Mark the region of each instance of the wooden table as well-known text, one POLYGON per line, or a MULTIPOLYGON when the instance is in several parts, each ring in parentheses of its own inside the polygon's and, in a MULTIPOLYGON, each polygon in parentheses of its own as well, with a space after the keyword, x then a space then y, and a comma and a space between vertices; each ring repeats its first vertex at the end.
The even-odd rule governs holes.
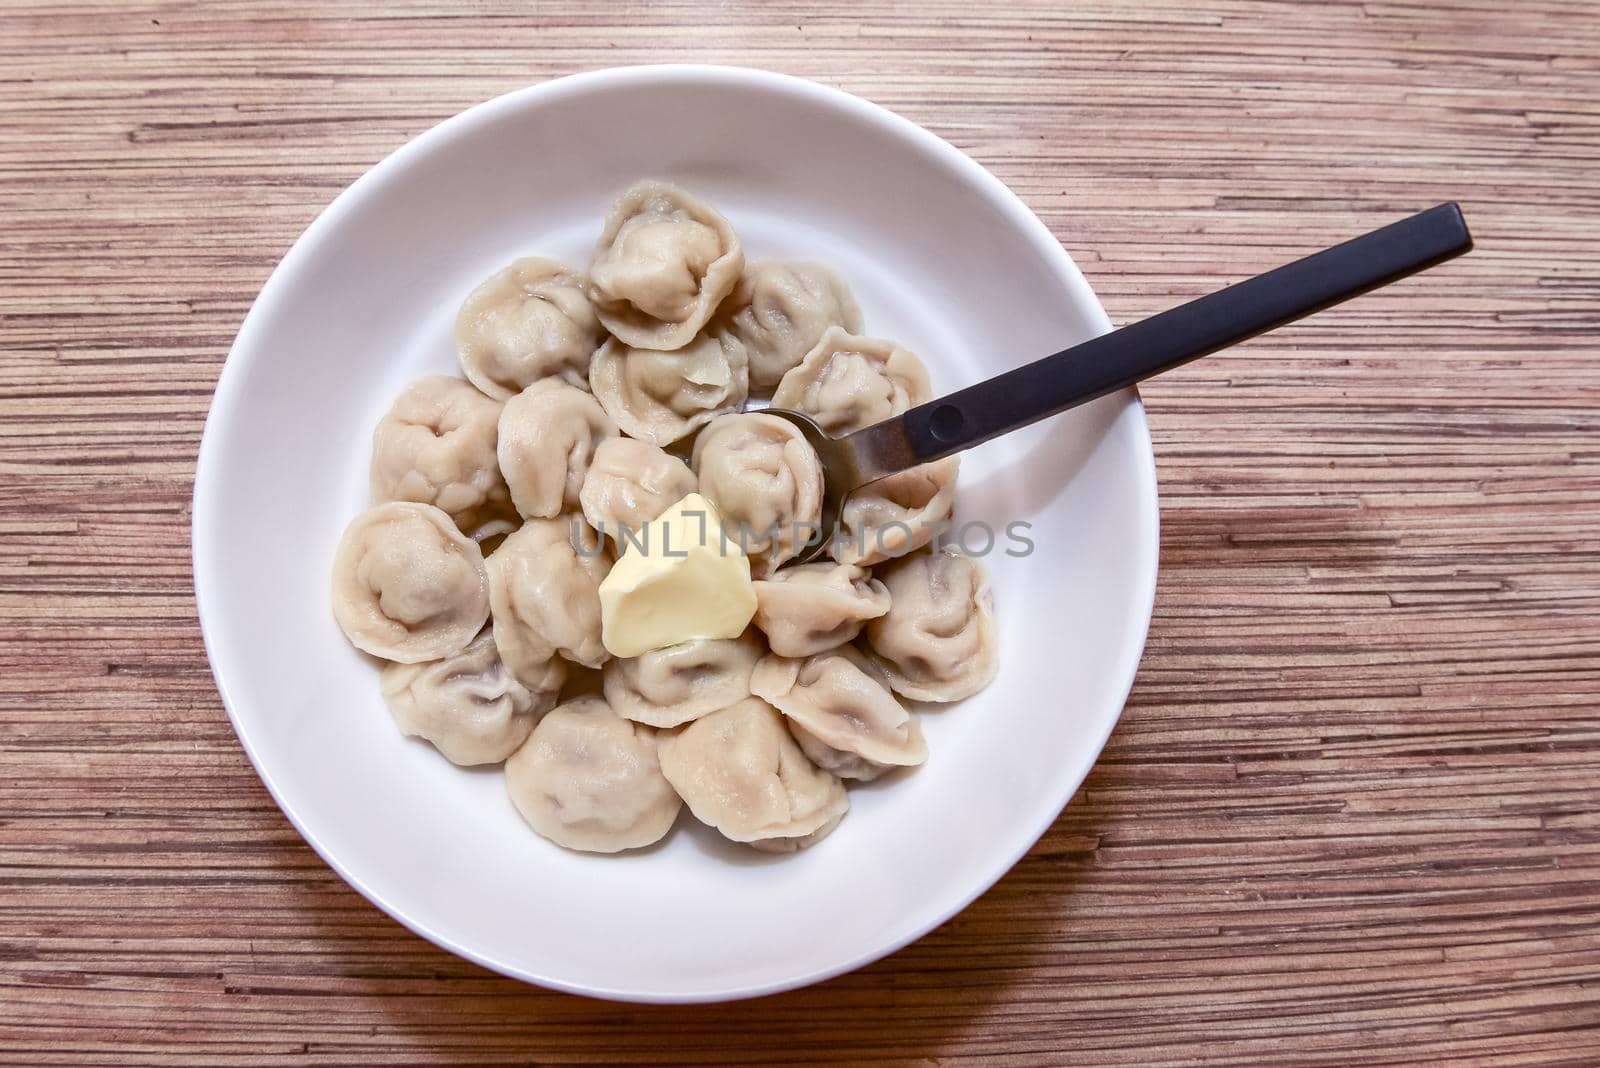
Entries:
POLYGON ((393 4, 389 6, 2 1, 0 35, 0 1054, 8 1063, 506 1064, 568 1060, 764 1064, 830 1057, 1090 1064, 1596 1064, 1600 1055, 1600 16, 1591 0, 1322 3, 1098 0, 1090 5, 934 3, 393 4), (1128 321, 1436 201, 1460 199, 1480 245, 1469 258, 1160 380, 1145 389, 1162 483, 1163 563, 1149 646, 1130 704, 1099 766, 1055 827, 998 887, 940 930, 882 963, 812 989, 739 1005, 641 1009, 549 993, 494 976, 411 936, 333 876, 274 808, 235 740, 210 679, 191 600, 188 529, 193 462, 214 381, 240 320, 276 259, 335 192, 404 140, 476 101, 553 75, 614 64, 683 59, 751 64, 804 75, 871 97, 942 134, 1007 180, 1073 252, 1117 321, 1128 321))

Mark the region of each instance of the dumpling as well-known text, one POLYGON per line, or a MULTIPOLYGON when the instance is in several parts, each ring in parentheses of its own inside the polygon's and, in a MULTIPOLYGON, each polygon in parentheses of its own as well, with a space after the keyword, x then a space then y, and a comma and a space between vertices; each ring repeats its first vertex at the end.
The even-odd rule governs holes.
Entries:
POLYGON ((784 374, 772 398, 773 406, 808 413, 829 435, 839 436, 885 420, 931 399, 932 389, 927 371, 918 357, 892 342, 856 336, 838 328, 829 329, 798 365, 784 374))
POLYGON ((538 677, 551 655, 556 654, 588 667, 599 667, 609 656, 602 643, 599 585, 610 569, 610 558, 598 536, 579 518, 566 516, 552 519, 530 519, 489 557, 487 569, 496 643, 511 672, 526 683, 538 677))
POLYGON ((765 651, 758 635, 750 630, 737 639, 696 639, 629 658, 614 658, 604 666, 603 691, 612 708, 626 718, 663 729, 677 726, 750 697, 750 673, 765 651))
POLYGON ((496 460, 497 428, 501 405, 457 377, 429 376, 409 384, 375 428, 370 479, 373 502, 408 501, 434 505, 447 513, 460 529, 471 534, 509 515, 510 507, 506 486, 496 460))
POLYGON ((832 325, 854 333, 862 328, 862 315, 846 284, 826 266, 809 262, 769 259, 750 263, 721 312, 727 319, 729 330, 748 348, 750 367, 750 391, 755 394, 770 394, 786 372, 798 364, 832 325))
POLYGON ((663 351, 631 347, 615 338, 608 340, 596 354, 590 369, 590 387, 610 418, 628 435, 661 447, 680 440, 721 413, 740 410, 748 396, 747 358, 744 346, 728 333, 704 333, 678 351, 663 351))
POLYGON ((666 182, 645 180, 627 189, 611 209, 590 268, 591 294, 600 321, 613 336, 634 347, 670 351, 687 346, 737 284, 744 262, 741 244, 725 218, 688 192, 666 182))
POLYGON ((333 609, 337 621, 352 644, 373 655, 406 664, 445 658, 463 649, 481 629, 489 613, 489 592, 484 560, 477 544, 460 532, 445 513, 434 506, 410 502, 390 502, 375 506, 355 518, 346 529, 336 550, 333 572, 333 609))
POLYGON ((730 535, 748 553, 754 577, 767 577, 804 548, 808 538, 819 536, 823 486, 822 468, 817 454, 794 425, 778 417, 757 413, 722 415, 697 437, 692 458, 700 492, 716 506, 730 535))
POLYGON ((616 426, 590 394, 558 379, 543 379, 529 386, 505 404, 499 420, 498 460, 518 513, 527 518, 551 518, 566 510, 579 508, 579 493, 595 452, 600 444, 619 435, 616 426))
POLYGON ((505 765, 507 789, 515 806, 534 831, 565 848, 589 852, 610 853, 651 845, 666 835, 681 809, 681 801, 659 767, 656 734, 652 729, 621 718, 600 697, 585 696, 560 705, 545 716, 505 765))
POLYGON ((688 465, 655 445, 625 437, 604 439, 596 449, 579 493, 583 515, 592 527, 619 544, 624 530, 635 535, 675 503, 696 490, 696 479, 688 465))
POLYGON ((927 759, 927 749, 917 720, 892 693, 881 669, 850 645, 804 659, 770 656, 761 659, 751 677, 752 692, 781 711, 802 751, 817 765, 844 779, 871 780, 892 767, 920 765, 927 759))
POLYGON ((488 396, 504 401, 541 379, 558 378, 578 388, 586 388, 588 362, 601 341, 601 327, 590 300, 588 279, 583 273, 547 259, 532 257, 519 259, 481 283, 468 297, 457 316, 455 334, 458 357, 468 379, 488 396))
POLYGON ((807 834, 798 836, 765 838, 745 843, 752 848, 763 853, 780 854, 794 853, 811 846, 820 841, 833 831, 843 819, 846 811, 840 811, 815 830, 807 834))
POLYGON ((782 715, 758 698, 748 698, 660 737, 660 769, 697 818, 736 842, 798 848, 835 826, 850 806, 841 780, 808 761, 784 725, 782 715))
POLYGON ((975 558, 948 547, 938 552, 921 552, 890 563, 879 572, 891 596, 890 612, 866 625, 867 640, 877 662, 884 668, 890 686, 909 699, 942 702, 959 700, 978 692, 994 678, 999 664, 992 595, 984 566, 975 558))
POLYGON ((960 457, 953 456, 931 463, 920 465, 867 485, 847 497, 840 511, 840 525, 828 549, 840 563, 873 564, 895 557, 904 556, 929 544, 938 530, 947 529, 952 512, 960 457))
POLYGON ((886 614, 891 604, 887 588, 864 567, 821 562, 793 566, 777 572, 769 579, 753 582, 757 605, 754 623, 766 636, 773 653, 788 657, 804 657, 823 652, 854 640, 866 620, 886 614))
POLYGON ((405 734, 426 739, 453 763, 466 766, 501 762, 522 744, 540 716, 553 707, 565 676, 564 661, 552 656, 544 677, 531 689, 512 675, 504 665, 487 627, 464 650, 447 658, 422 664, 388 663, 379 675, 382 692, 394 718, 405 734))

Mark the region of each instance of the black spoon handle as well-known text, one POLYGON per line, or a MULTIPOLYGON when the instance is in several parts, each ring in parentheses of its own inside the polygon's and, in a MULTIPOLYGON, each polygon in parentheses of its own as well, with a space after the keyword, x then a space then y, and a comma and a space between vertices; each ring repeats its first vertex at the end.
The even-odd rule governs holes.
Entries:
POLYGON ((1457 203, 1446 203, 1188 303, 1127 326, 908 411, 899 417, 859 432, 872 452, 905 466, 937 460, 1288 323, 1464 253, 1473 243, 1457 203), (878 439, 885 432, 905 442, 878 439), (898 421, 904 428, 897 433, 890 427, 898 421))

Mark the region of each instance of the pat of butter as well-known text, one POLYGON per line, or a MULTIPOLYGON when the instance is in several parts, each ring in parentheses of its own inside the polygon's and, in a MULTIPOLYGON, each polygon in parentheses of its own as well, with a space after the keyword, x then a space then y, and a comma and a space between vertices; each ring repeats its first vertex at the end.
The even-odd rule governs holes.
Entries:
POLYGON ((693 492, 623 540, 624 551, 599 587, 603 646, 616 657, 630 657, 692 639, 736 638, 747 628, 757 608, 749 564, 738 544, 724 533, 721 518, 709 500, 693 492))

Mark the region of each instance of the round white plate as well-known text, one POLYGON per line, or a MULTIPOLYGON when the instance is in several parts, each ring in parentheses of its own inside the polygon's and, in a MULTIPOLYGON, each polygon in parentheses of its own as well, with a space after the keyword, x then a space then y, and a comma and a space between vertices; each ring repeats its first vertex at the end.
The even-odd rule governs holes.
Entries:
POLYGON ((896 339, 926 359, 937 392, 947 392, 1109 329, 1108 319, 1071 260, 1041 223, 998 180, 944 141, 892 113, 833 89, 752 69, 670 66, 607 70, 553 81, 479 105, 414 139, 351 186, 305 231, 263 288, 226 362, 207 424, 195 482, 193 545, 198 606, 213 670, 241 741, 285 814, 331 866, 378 906, 432 942, 510 976, 587 995, 643 1001, 707 1001, 768 993, 831 977, 893 951, 950 917, 999 878, 1051 824, 1091 766, 1120 712, 1142 651, 1156 581, 1157 509, 1152 452, 1141 406, 1131 389, 967 454, 958 489, 958 521, 1031 522, 1031 556, 989 555, 1002 653, 999 679, 974 699, 925 712, 928 764, 852 791, 852 811, 818 848, 776 858, 726 843, 685 814, 661 846, 619 857, 567 853, 528 830, 506 797, 499 768, 463 771, 396 729, 379 695, 376 668, 345 642, 329 611, 330 564, 342 527, 365 506, 371 429, 406 382, 428 372, 457 372, 450 329, 460 301, 479 280, 517 256, 539 253, 586 265, 610 200, 637 177, 666 176, 701 195, 729 217, 751 256, 811 257, 835 267, 856 293, 870 334, 896 339))

